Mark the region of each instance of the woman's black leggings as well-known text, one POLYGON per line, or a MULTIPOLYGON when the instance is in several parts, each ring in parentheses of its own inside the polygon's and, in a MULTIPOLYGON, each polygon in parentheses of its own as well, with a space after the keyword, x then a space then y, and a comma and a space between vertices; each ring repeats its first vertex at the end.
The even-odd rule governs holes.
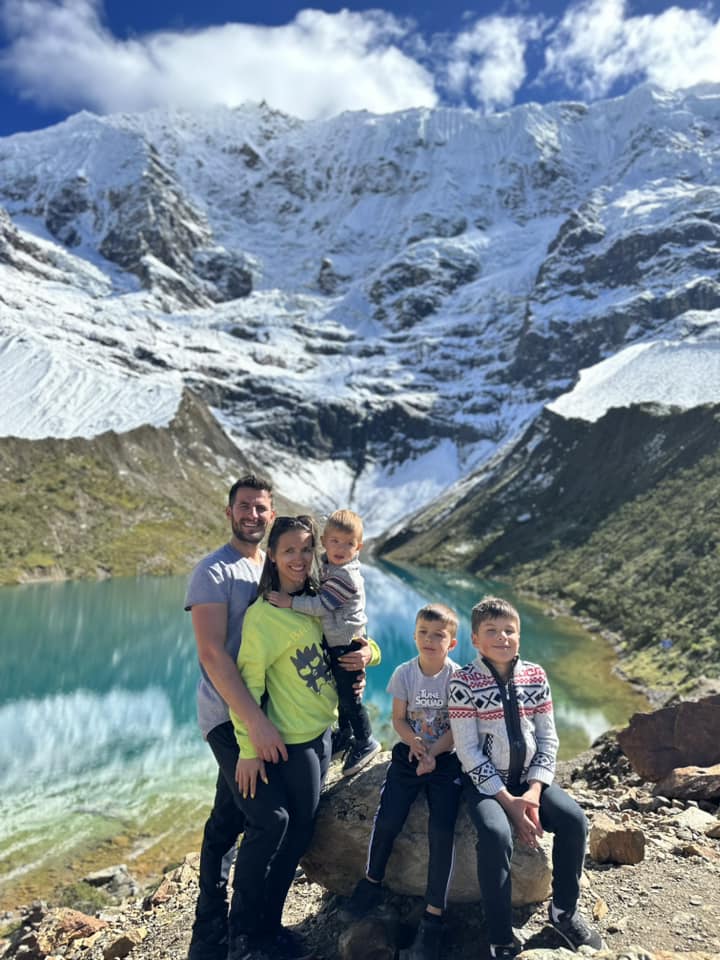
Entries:
POLYGON ((300 859, 310 843, 319 801, 321 785, 329 766, 331 750, 330 729, 307 744, 287 745, 288 760, 265 764, 269 784, 258 781, 254 799, 239 797, 238 802, 246 817, 245 829, 236 860, 229 920, 231 935, 273 932, 280 926, 284 903, 300 859))

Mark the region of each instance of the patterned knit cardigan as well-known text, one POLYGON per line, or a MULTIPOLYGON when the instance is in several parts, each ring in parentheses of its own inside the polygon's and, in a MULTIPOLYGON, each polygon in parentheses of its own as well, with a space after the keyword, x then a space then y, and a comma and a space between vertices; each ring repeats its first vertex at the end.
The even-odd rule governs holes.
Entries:
POLYGON ((521 753, 521 784, 531 779, 547 784, 553 781, 558 744, 553 715, 551 693, 545 672, 539 665, 517 659, 507 684, 501 683, 494 672, 480 656, 455 673, 451 679, 449 689, 449 714, 456 752, 464 770, 481 793, 494 796, 508 781, 511 763, 511 740, 515 740, 521 753))

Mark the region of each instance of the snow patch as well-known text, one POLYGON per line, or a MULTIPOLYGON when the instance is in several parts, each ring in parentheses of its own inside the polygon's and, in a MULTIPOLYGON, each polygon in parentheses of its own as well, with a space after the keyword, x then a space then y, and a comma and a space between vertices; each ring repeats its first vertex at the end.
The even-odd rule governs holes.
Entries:
POLYGON ((547 408, 565 418, 578 418, 593 422, 599 419, 611 408, 651 403, 688 409, 705 404, 720 403, 720 344, 693 340, 680 342, 662 341, 635 344, 594 366, 581 371, 579 381, 573 389, 554 400, 547 408))
POLYGON ((91 437, 110 430, 125 432, 147 424, 159 427, 167 427, 177 411, 182 393, 182 376, 174 371, 159 374, 145 373, 141 376, 106 367, 100 370, 92 357, 81 356, 68 345, 54 343, 51 348, 44 342, 28 336, 11 336, 0 345, 0 396, 5 397, 4 410, 0 419, 0 435, 34 439, 49 437, 91 437))

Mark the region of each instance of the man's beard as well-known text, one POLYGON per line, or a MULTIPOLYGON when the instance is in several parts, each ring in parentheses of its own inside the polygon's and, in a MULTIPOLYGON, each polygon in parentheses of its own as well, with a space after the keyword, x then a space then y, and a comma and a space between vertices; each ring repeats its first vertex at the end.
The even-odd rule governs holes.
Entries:
POLYGON ((264 537, 267 525, 265 524, 260 524, 251 531, 244 529, 242 524, 235 522, 233 518, 231 521, 231 527, 233 534, 238 541, 255 544, 260 542, 264 537))

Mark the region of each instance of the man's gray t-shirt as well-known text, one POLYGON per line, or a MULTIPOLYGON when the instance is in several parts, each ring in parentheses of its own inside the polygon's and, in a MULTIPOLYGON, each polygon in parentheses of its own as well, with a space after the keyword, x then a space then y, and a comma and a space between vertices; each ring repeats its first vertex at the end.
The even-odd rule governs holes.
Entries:
POLYGON ((401 664, 394 670, 386 689, 393 697, 407 702, 406 719, 416 735, 422 737, 428 744, 434 742, 450 729, 448 709, 449 680, 453 674, 460 666, 448 658, 442 670, 434 676, 426 676, 422 671, 419 664, 419 656, 401 664))
MULTIPOLYGON (((262 566, 249 560, 228 543, 203 559, 194 568, 190 577, 185 598, 185 609, 190 610, 192 606, 211 603, 225 603, 228 610, 227 630, 225 649, 235 662, 240 647, 242 626, 246 610, 256 597, 262 566)), ((201 666, 201 676, 197 690, 197 711, 198 719, 204 738, 216 726, 229 720, 228 707, 201 666)))

